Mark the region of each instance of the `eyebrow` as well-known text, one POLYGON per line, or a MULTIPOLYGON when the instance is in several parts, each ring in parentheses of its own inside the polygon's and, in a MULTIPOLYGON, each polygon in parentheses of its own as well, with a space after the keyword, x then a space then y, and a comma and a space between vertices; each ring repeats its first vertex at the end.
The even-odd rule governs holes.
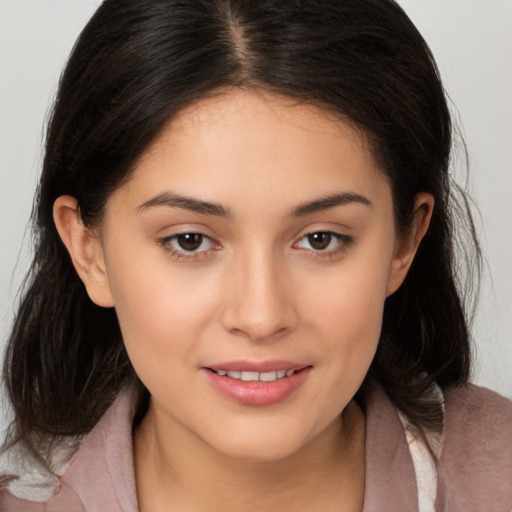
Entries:
MULTIPOLYGON (((137 211, 141 212, 153 207, 159 206, 176 207, 192 211, 197 213, 223 217, 231 217, 230 211, 218 203, 209 202, 171 193, 162 193, 146 201, 137 207, 137 211)), ((361 195, 353 193, 338 193, 300 204, 291 210, 291 217, 299 217, 336 207, 353 203, 362 204, 371 207, 373 206, 369 199, 361 195)))
POLYGON ((137 207, 137 211, 140 212, 144 211, 152 207, 159 206, 176 207, 192 211, 197 213, 224 217, 228 217, 231 215, 229 211, 220 204, 200 200, 185 196, 169 193, 162 193, 146 201, 137 207))
POLYGON ((340 206, 355 203, 362 204, 369 207, 373 206, 372 202, 367 198, 361 195, 353 193, 339 193, 337 194, 329 195, 312 201, 303 203, 294 208, 291 212, 291 216, 298 217, 340 206))

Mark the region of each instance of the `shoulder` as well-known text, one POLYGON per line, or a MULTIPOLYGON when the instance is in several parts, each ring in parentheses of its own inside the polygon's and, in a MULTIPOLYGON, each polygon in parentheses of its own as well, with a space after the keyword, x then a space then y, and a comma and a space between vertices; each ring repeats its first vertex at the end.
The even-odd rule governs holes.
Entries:
POLYGON ((482 463, 487 462, 492 464, 493 460, 487 460, 491 455, 494 461, 505 459, 504 462, 512 463, 512 402, 504 397, 488 389, 472 385, 467 385, 462 387, 445 390, 445 420, 443 449, 444 455, 453 458, 458 454, 462 456, 461 452, 455 451, 464 448, 464 452, 468 455, 480 458, 482 463))
POLYGON ((471 418, 470 425, 476 426, 483 425, 487 427, 498 426, 505 422, 510 422, 512 418, 512 402, 499 394, 486 388, 469 384, 464 386, 450 388, 444 392, 446 407, 446 412, 447 420, 461 418, 471 418), (480 413, 488 413, 484 415, 480 415, 480 413), (473 416, 476 414, 480 416, 473 416))
POLYGON ((91 432, 82 440, 79 447, 63 466, 56 465, 54 460, 62 450, 60 444, 54 454, 50 464, 54 469, 54 473, 42 467, 28 457, 22 457, 15 453, 11 459, 16 459, 16 464, 0 468, 0 511, 5 512, 20 510, 34 512, 62 512, 86 510, 102 510, 131 512, 137 509, 133 471, 131 431, 133 414, 135 407, 135 397, 131 391, 125 390, 119 394, 115 401, 91 432))
POLYGON ((65 473, 70 464, 80 442, 80 438, 61 438, 52 449, 51 455, 45 464, 34 456, 21 442, 13 446, 5 452, 0 460, 0 510, 8 512, 22 510, 28 512, 58 511, 67 509, 79 511, 76 498, 71 490, 62 484, 59 475, 65 473), (58 503, 60 508, 53 507, 45 508, 48 502, 58 503), (63 503, 65 508, 61 509, 63 503))
POLYGON ((441 454, 439 464, 439 479, 440 487, 439 500, 443 505, 442 510, 464 510, 468 512, 484 510, 510 510, 512 502, 512 402, 490 390, 472 385, 445 389, 445 421, 441 454))

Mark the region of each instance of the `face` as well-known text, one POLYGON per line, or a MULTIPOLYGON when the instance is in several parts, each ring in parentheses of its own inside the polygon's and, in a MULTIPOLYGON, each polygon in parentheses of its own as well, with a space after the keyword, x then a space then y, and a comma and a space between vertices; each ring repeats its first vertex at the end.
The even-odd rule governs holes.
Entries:
MULTIPOLYGON (((98 266, 106 276, 94 285, 102 290, 95 302, 110 302, 116 309, 126 347, 136 372, 152 396, 150 411, 169 431, 190 435, 211 449, 232 457, 270 459, 283 458, 339 426, 340 414, 360 387, 377 348, 385 298, 399 286, 407 269, 409 252, 396 237, 391 190, 387 178, 376 166, 363 138, 352 127, 319 110, 281 97, 237 91, 206 99, 181 112, 140 160, 131 179, 114 192, 107 203, 105 219, 100 232, 101 247, 98 266)), ((94 286, 89 285, 90 296, 95 299, 94 286)))

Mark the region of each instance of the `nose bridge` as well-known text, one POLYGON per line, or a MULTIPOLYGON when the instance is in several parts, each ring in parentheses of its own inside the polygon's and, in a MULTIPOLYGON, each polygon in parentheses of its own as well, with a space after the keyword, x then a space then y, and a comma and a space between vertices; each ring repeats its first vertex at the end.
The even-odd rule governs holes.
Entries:
POLYGON ((246 336, 255 340, 263 340, 291 329, 294 325, 296 320, 292 299, 289 295, 286 280, 286 273, 283 263, 272 247, 253 247, 235 257, 230 278, 230 285, 232 292, 224 313, 225 327, 229 330, 246 336))

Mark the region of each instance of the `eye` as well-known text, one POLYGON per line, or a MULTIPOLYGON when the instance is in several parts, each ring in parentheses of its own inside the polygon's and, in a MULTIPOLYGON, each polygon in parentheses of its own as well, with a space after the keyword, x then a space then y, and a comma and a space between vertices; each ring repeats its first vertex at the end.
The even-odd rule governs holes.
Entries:
POLYGON ((162 245, 172 252, 175 252, 183 254, 190 253, 198 253, 205 252, 213 248, 217 245, 210 237, 201 233, 192 232, 188 233, 181 233, 161 240, 162 245))
POLYGON ((317 232, 310 233, 304 236, 294 244, 294 248, 308 249, 317 252, 333 253, 346 247, 353 239, 350 237, 329 231, 319 231, 317 232))

